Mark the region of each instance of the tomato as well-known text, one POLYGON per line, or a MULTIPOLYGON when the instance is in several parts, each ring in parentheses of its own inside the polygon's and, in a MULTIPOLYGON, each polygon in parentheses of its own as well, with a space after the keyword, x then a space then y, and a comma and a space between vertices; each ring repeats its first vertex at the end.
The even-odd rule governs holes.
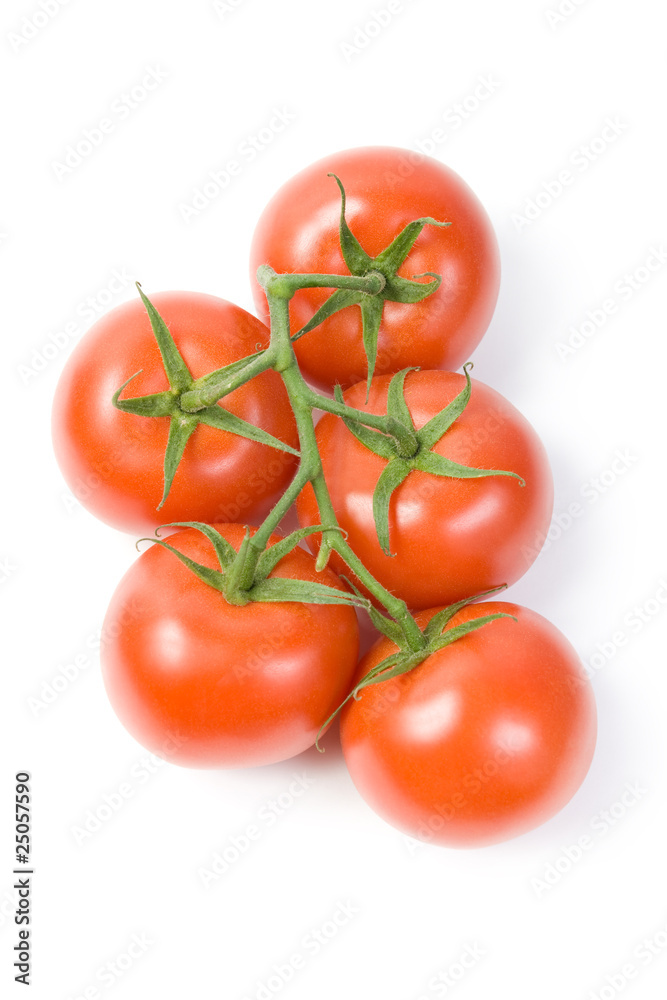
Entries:
MULTIPOLYGON (((325 476, 336 514, 354 552, 378 581, 416 610, 450 603, 518 579, 536 558, 549 526, 553 503, 552 479, 546 452, 531 425, 502 395, 473 378, 470 402, 432 450, 469 467, 514 471, 526 481, 523 487, 515 477, 495 476, 473 479, 444 478, 413 469, 391 496, 389 511, 390 556, 385 555, 378 540, 373 512, 373 493, 387 462, 361 444, 339 418, 326 413, 317 425, 316 434, 325 476)), ((414 371, 405 376, 405 398, 417 431, 451 401, 465 386, 465 377, 457 373, 414 371)), ((386 413, 389 375, 374 378, 367 404, 365 383, 359 383, 344 394, 346 404, 376 414, 386 413)), ((309 483, 297 499, 297 512, 302 526, 320 523, 314 493, 309 483)), ((331 564, 337 572, 343 571, 343 562, 334 553, 331 564)), ((314 548, 318 535, 308 540, 314 548)))
MULTIPOLYGON (((354 609, 346 605, 325 605, 284 602, 230 606, 218 592, 191 573, 174 554, 155 544, 130 567, 114 594, 103 625, 102 664, 104 682, 113 708, 130 733, 147 749, 181 765, 206 768, 262 765, 290 758, 314 744, 318 731, 348 692, 358 656, 358 627, 354 609)), ((280 561, 270 576, 313 581, 344 589, 333 571, 316 572, 311 554, 298 547, 280 561)), ((170 536, 169 543, 192 559, 211 568, 219 568, 211 543, 195 529, 186 529, 170 536)), ((245 531, 241 525, 223 524, 214 527, 238 550, 245 531)))
MULTIPOLYGON (((121 411, 113 405, 112 396, 135 373, 140 372, 122 393, 123 399, 163 391, 170 388, 146 309, 138 298, 109 312, 87 332, 70 357, 57 386, 53 411, 53 435, 55 452, 63 474, 75 497, 99 519, 128 532, 143 533, 162 523, 183 520, 219 521, 250 520, 264 515, 292 477, 296 460, 293 455, 210 426, 199 424, 186 445, 166 502, 158 511, 163 489, 163 466, 170 425, 169 417, 145 417, 121 411)), ((236 305, 209 295, 190 292, 168 292, 150 296, 195 379, 252 353, 268 344, 268 330, 260 321, 236 305)), ((224 398, 221 405, 239 418, 257 425, 293 447, 298 446, 293 414, 279 375, 269 370, 224 398)))
MULTIPOLYGON (((379 335, 376 374, 395 372, 409 366, 455 369, 467 360, 488 327, 497 301, 500 270, 497 243, 488 216, 475 195, 458 175, 435 159, 392 147, 366 147, 335 153, 306 168, 281 187, 262 213, 254 235, 251 252, 251 275, 257 313, 266 320, 268 313, 266 297, 254 278, 259 264, 269 264, 278 272, 350 274, 340 248, 339 231, 341 196, 335 181, 326 174, 333 171, 341 180, 347 195, 347 223, 363 249, 373 258, 380 254, 409 223, 426 216, 451 223, 446 229, 426 225, 397 274, 405 279, 431 272, 443 277, 439 290, 418 303, 385 301, 379 335)), ((317 387, 330 390, 337 383, 347 387, 366 377, 367 363, 362 340, 361 312, 357 306, 349 306, 295 342, 295 351, 304 376, 317 387)), ((291 302, 292 333, 304 326, 331 293, 326 289, 300 290, 291 302)))
MULTIPOLYGON (((344 756, 355 786, 369 805, 383 818, 411 836, 427 842, 454 847, 481 846, 507 840, 546 822, 570 800, 584 779, 592 759, 596 737, 596 710, 592 691, 575 650, 555 626, 533 611, 504 601, 469 605, 453 616, 449 628, 483 615, 504 612, 517 617, 494 620, 432 654, 409 673, 363 688, 357 701, 350 701, 341 716, 341 739, 344 756)), ((397 648, 383 636, 360 663, 358 679, 397 648)), ((416 616, 422 628, 439 609, 431 609, 416 616)))

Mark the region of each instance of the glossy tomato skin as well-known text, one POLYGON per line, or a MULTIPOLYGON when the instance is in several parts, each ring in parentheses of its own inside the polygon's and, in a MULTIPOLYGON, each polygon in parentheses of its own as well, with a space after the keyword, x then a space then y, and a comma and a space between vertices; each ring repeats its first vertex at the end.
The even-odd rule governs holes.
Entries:
MULTIPOLYGON (((145 308, 139 298, 114 309, 92 326, 70 356, 58 384, 53 407, 53 442, 60 468, 73 494, 89 511, 112 526, 133 533, 144 533, 163 523, 181 520, 222 521, 254 519, 264 516, 294 474, 296 459, 288 453, 200 424, 188 442, 166 503, 157 511, 163 488, 163 465, 170 419, 142 417, 115 409, 111 396, 129 377, 142 370, 124 390, 123 399, 161 391, 170 388, 145 308)), ((260 321, 236 305, 209 295, 190 292, 169 292, 152 295, 151 300, 163 318, 195 379, 254 352, 268 343, 268 330, 260 321)), ((269 370, 223 399, 224 407, 241 418, 255 424, 294 447, 298 447, 295 422, 280 376, 269 370)))
MULTIPOLYGON (((387 821, 410 836, 429 843, 453 847, 478 847, 506 840, 536 828, 557 813, 577 791, 590 767, 596 740, 596 710, 592 690, 574 648, 550 622, 531 610, 505 602, 469 605, 452 619, 453 626, 475 617, 501 611, 517 617, 497 619, 435 653, 408 674, 366 688, 341 714, 341 740, 345 759, 355 785, 368 804, 387 821)), ((383 637, 360 662, 358 679, 396 648, 383 637)), ((431 609, 416 616, 422 628, 438 609, 431 609)))
MULTIPOLYGON (((258 266, 267 263, 279 272, 349 273, 341 253, 339 237, 340 192, 329 172, 337 174, 347 191, 347 223, 365 251, 373 258, 386 248, 407 224, 425 216, 452 223, 444 229, 426 225, 398 274, 406 279, 428 272, 442 275, 439 291, 417 304, 385 302, 378 344, 376 374, 395 372, 407 366, 455 369, 467 360, 489 325, 496 303, 500 277, 499 251, 491 223, 481 203, 461 178, 438 161, 416 153, 391 147, 364 147, 335 153, 307 167, 282 186, 264 210, 256 228, 251 249, 251 277, 257 312, 266 321, 268 314, 266 298, 255 277, 258 266)), ((367 377, 367 365, 363 347, 360 309, 356 305, 340 312, 295 342, 295 351, 304 376, 317 387, 330 390, 336 383, 347 387, 367 377)), ((304 326, 330 294, 328 289, 310 289, 297 292, 291 303, 292 333, 304 326)))
MULTIPOLYGON (((389 516, 391 557, 384 554, 378 542, 373 515, 373 492, 387 461, 364 447, 337 417, 327 414, 319 421, 316 431, 324 472, 335 511, 351 546, 376 579, 415 610, 444 605, 519 579, 536 558, 549 526, 553 504, 553 482, 546 452, 532 426, 506 399, 485 384, 473 379, 470 401, 464 411, 432 450, 466 466, 514 471, 527 483, 523 488, 515 477, 497 476, 474 479, 443 478, 413 470, 392 495, 389 516)), ((465 377, 454 372, 410 372, 405 378, 405 397, 417 430, 442 409, 465 387, 465 377)), ((367 405, 365 383, 354 386, 344 394, 346 404, 376 414, 385 413, 390 375, 374 378, 367 405)), ((319 523, 314 493, 309 483, 297 501, 297 513, 303 526, 319 523)), ((342 562, 334 555, 331 562, 336 572, 342 572, 342 562)))
MULTIPOLYGON (((322 725, 347 694, 358 657, 358 628, 355 612, 350 606, 291 603, 251 603, 241 607, 228 605, 222 595, 195 577, 173 554, 156 545, 144 552, 123 577, 112 599, 103 626, 102 667, 104 682, 113 708, 130 733, 149 750, 185 767, 212 768, 264 765, 292 757, 312 746, 322 725)), ((333 572, 316 573, 312 557, 299 547, 281 561, 271 575, 316 581, 344 589, 333 572)), ((169 542, 194 560, 219 569, 210 543, 195 529, 186 529, 171 536, 169 542)), ((215 526, 237 550, 245 533, 242 525, 228 524, 215 526)))

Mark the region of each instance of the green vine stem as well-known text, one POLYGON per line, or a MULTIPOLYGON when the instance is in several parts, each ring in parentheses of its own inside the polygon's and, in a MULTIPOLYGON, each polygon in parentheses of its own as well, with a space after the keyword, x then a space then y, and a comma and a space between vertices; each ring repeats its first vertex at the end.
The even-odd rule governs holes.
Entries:
POLYGON ((270 346, 250 359, 243 359, 248 362, 232 373, 226 373, 224 369, 220 373, 216 372, 211 373, 196 381, 191 389, 180 396, 180 408, 187 412, 196 412, 214 404, 236 389, 250 381, 258 375, 274 367, 275 363, 274 352, 270 346))
MULTIPOLYGON (((216 403, 225 396, 268 369, 273 369, 280 372, 282 364, 292 364, 287 353, 272 340, 268 348, 249 359, 244 359, 246 363, 235 365, 233 373, 226 369, 210 373, 194 383, 191 389, 181 394, 179 404, 182 411, 194 413, 216 403), (276 356, 279 350, 282 356, 280 361, 276 356)), ((376 296, 385 286, 385 277, 376 271, 364 276, 329 275, 321 274, 278 274, 266 264, 258 270, 258 279, 264 288, 270 281, 273 295, 289 300, 299 289, 310 287, 322 287, 353 290, 376 296)), ((350 415, 354 417, 365 416, 359 411, 351 411, 350 415)))
MULTIPOLYGON (((317 564, 319 570, 325 567, 330 551, 336 551, 366 588, 384 607, 401 628, 408 648, 416 652, 424 647, 425 641, 421 631, 404 602, 390 593, 376 580, 349 546, 340 529, 324 477, 316 438, 312 411, 325 401, 307 385, 300 371, 290 337, 289 301, 300 285, 297 279, 302 276, 288 275, 289 281, 265 268, 259 268, 258 277, 266 291, 270 314, 271 344, 275 351, 277 363, 276 368, 280 373, 293 409, 299 436, 301 458, 297 475, 280 502, 269 514, 251 541, 253 548, 257 547, 257 555, 288 508, 307 482, 312 484, 318 504, 322 529, 322 542, 317 564)), ((379 429, 386 431, 387 417, 378 419, 379 429)), ((338 280, 337 276, 330 276, 332 283, 338 280)), ((303 276, 307 280, 312 276, 303 276)))
POLYGON ((382 432, 396 440, 397 447, 401 454, 412 456, 416 451, 418 446, 417 437, 413 429, 398 421, 390 415, 376 415, 349 406, 334 399, 319 394, 307 386, 309 395, 308 399, 312 406, 345 419, 350 419, 366 426, 382 432))
POLYGON ((323 287, 346 290, 369 300, 383 292, 386 277, 373 269, 362 275, 278 274, 266 264, 256 272, 269 303, 270 337, 267 348, 194 380, 161 317, 138 286, 152 323, 171 389, 166 392, 128 399, 120 397, 134 375, 117 390, 112 400, 119 409, 145 416, 169 417, 171 422, 165 465, 165 498, 185 445, 200 421, 300 456, 296 476, 260 526, 248 531, 237 554, 209 526, 188 521, 211 539, 220 560, 220 573, 192 563, 190 569, 225 595, 229 603, 242 605, 254 600, 311 600, 321 603, 347 603, 366 608, 373 623, 384 622, 379 629, 394 636, 407 657, 423 658, 427 640, 405 603, 378 582, 350 546, 338 522, 325 478, 316 438, 313 410, 320 409, 342 418, 353 434, 374 452, 389 460, 373 498, 375 522, 381 547, 389 555, 388 514, 391 494, 413 467, 437 475, 469 478, 490 475, 517 475, 509 471, 466 468, 429 450, 466 407, 470 392, 469 365, 465 366, 466 387, 448 406, 418 431, 414 426, 402 390, 408 368, 394 376, 389 387, 386 414, 372 414, 346 405, 338 388, 332 400, 309 387, 300 370, 292 344, 307 328, 292 336, 290 326, 290 301, 301 288, 323 287), (292 408, 299 438, 299 452, 256 427, 240 420, 216 405, 228 394, 270 368, 280 375, 292 408), (342 592, 320 584, 266 579, 274 562, 266 555, 269 546, 278 556, 315 531, 322 536, 315 566, 321 572, 327 565, 332 551, 338 554, 364 589, 384 608, 392 621, 383 618, 369 600, 354 587, 355 594, 342 592), (307 484, 312 484, 320 516, 320 525, 292 533, 283 542, 270 544, 273 533, 307 484))
MULTIPOLYGON (((387 300, 409 303, 419 302, 439 288, 440 275, 418 275, 410 281, 396 274, 425 225, 448 226, 429 217, 412 221, 377 258, 368 257, 350 232, 345 219, 345 192, 337 177, 342 199, 340 229, 342 254, 351 272, 347 275, 278 273, 268 265, 259 266, 256 277, 266 293, 270 318, 269 346, 198 379, 193 379, 166 325, 139 287, 139 291, 148 311, 170 385, 167 392, 129 399, 122 395, 133 376, 113 394, 116 407, 138 415, 171 418, 170 438, 165 459, 164 501, 188 439, 200 421, 300 456, 295 477, 258 529, 248 530, 237 554, 209 526, 187 522, 210 538, 220 561, 220 572, 193 564, 189 568, 222 592, 230 603, 243 605, 251 600, 310 599, 319 602, 343 602, 366 608, 375 623, 383 617, 360 592, 344 594, 325 585, 266 578, 274 562, 267 552, 270 547, 278 559, 284 546, 293 547, 306 535, 316 531, 322 536, 315 567, 323 571, 332 552, 337 553, 366 591, 384 608, 393 621, 386 626, 408 656, 422 656, 428 642, 404 602, 387 590, 375 579, 350 546, 339 524, 326 483, 316 439, 313 411, 317 408, 342 418, 351 430, 374 451, 392 460, 388 464, 405 478, 412 466, 441 475, 511 474, 492 470, 469 470, 430 454, 429 426, 416 431, 401 394, 405 371, 393 379, 386 414, 373 414, 346 405, 339 390, 333 400, 308 386, 299 369, 293 343, 331 315, 353 304, 361 308, 363 316, 372 315, 372 342, 367 347, 369 390, 373 371, 383 303, 387 300), (268 369, 277 372, 283 381, 295 418, 300 444, 300 453, 260 429, 241 421, 218 404, 228 395, 268 369), (308 482, 313 486, 321 525, 293 533, 281 542, 271 545, 272 534, 308 482), (302 288, 331 288, 332 294, 305 327, 293 335, 290 328, 290 301, 302 288)), ((441 434, 465 404, 463 392, 458 410, 456 401, 436 419, 441 434)), ((374 508, 384 513, 392 491, 383 488, 382 496, 374 499, 374 508)), ((381 545, 388 552, 387 527, 375 511, 381 545)))

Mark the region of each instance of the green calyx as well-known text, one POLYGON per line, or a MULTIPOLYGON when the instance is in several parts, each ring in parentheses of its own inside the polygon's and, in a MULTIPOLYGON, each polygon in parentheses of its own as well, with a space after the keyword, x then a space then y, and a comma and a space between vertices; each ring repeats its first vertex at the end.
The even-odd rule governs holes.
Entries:
POLYGON ((121 411, 145 417, 166 418, 170 421, 169 436, 164 458, 164 484, 162 497, 157 509, 161 508, 168 497, 174 477, 189 440, 199 424, 204 424, 295 455, 300 453, 267 432, 245 421, 218 405, 217 401, 242 383, 244 373, 257 359, 256 355, 241 359, 198 380, 194 379, 178 349, 166 324, 137 282, 137 288, 148 313, 153 333, 156 339, 170 388, 162 392, 126 399, 120 398, 124 390, 140 371, 131 376, 113 395, 113 405, 121 411), (191 402, 193 412, 183 405, 191 402))
POLYGON ((322 525, 313 526, 295 531, 267 548, 258 548, 253 545, 253 539, 248 528, 238 551, 212 526, 199 522, 174 522, 161 527, 193 528, 201 532, 212 543, 220 568, 214 569, 197 562, 157 536, 161 528, 156 529, 156 538, 139 539, 157 543, 176 556, 187 569, 203 582, 219 592, 229 604, 240 606, 253 602, 297 602, 315 604, 343 604, 368 609, 371 603, 359 593, 349 593, 324 584, 300 579, 270 577, 271 573, 282 559, 298 545, 300 541, 309 535, 323 530, 322 525))
MULTIPOLYGON (((346 426, 364 446, 387 461, 373 494, 373 510, 378 540, 384 553, 391 557, 389 533, 389 513, 391 496, 413 469, 440 477, 466 479, 493 476, 508 476, 516 478, 521 486, 525 486, 524 479, 512 471, 473 468, 459 464, 431 450, 463 412, 469 401, 472 387, 469 373, 472 363, 468 362, 463 368, 467 385, 448 405, 419 430, 415 429, 404 395, 405 376, 413 369, 407 368, 395 375, 389 384, 387 404, 387 433, 371 429, 353 419, 343 417, 346 426)), ((337 401, 343 403, 342 391, 337 387, 335 395, 337 401)))
POLYGON ((346 196, 342 181, 332 172, 341 194, 340 239, 342 255, 351 275, 361 277, 377 274, 383 278, 384 282, 380 290, 371 294, 350 288, 338 288, 324 303, 308 323, 291 338, 296 340, 342 309, 352 305, 360 306, 362 321, 363 341, 368 367, 368 390, 374 373, 377 355, 378 339, 385 301, 405 303, 416 303, 436 292, 441 283, 441 276, 430 273, 417 275, 411 280, 399 276, 398 272, 426 224, 444 228, 452 224, 428 217, 418 219, 408 224, 380 254, 374 258, 367 254, 351 231, 345 218, 346 196), (414 279, 427 277, 431 279, 425 282, 414 279))
MULTIPOLYGON (((358 700, 363 688, 394 678, 412 671, 434 653, 443 649, 454 642, 500 618, 510 618, 516 622, 516 617, 505 612, 498 612, 481 616, 452 627, 447 627, 456 614, 464 607, 483 598, 496 594, 505 589, 504 585, 464 599, 445 608, 434 615, 423 630, 424 646, 416 651, 405 648, 404 641, 396 622, 383 615, 372 605, 368 610, 373 625, 399 648, 374 666, 353 689, 323 725, 318 736, 318 741, 324 730, 346 704, 353 699, 358 700)), ((359 596, 359 592, 350 581, 346 580, 359 596)))

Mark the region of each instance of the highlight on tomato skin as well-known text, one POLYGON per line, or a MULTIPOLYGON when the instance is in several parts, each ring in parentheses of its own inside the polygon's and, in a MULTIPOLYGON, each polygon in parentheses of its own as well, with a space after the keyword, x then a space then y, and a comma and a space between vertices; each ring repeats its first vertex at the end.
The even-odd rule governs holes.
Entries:
MULTIPOLYGON (((377 146, 348 149, 329 155, 298 172, 279 189, 264 210, 256 226, 251 250, 250 275, 257 314, 268 322, 267 300, 255 277, 258 266, 268 264, 279 272, 349 274, 339 242, 340 192, 330 172, 339 177, 347 193, 346 220, 363 250, 375 259, 411 221, 428 217, 450 223, 445 229, 426 225, 397 274, 406 279, 433 273, 442 279, 438 290, 420 302, 385 301, 377 345, 376 375, 396 372, 410 365, 454 370, 467 361, 489 326, 497 301, 500 279, 500 259, 496 236, 485 208, 462 178, 438 160, 401 148, 377 146)), ((366 378, 368 368, 363 339, 360 307, 351 306, 333 316, 295 342, 295 351, 303 376, 320 390, 329 391, 338 383, 344 388, 366 378)), ((291 302, 292 334, 304 327, 329 296, 329 289, 301 289, 291 302)))
MULTIPOLYGON (((503 612, 516 618, 500 618, 451 643, 408 673, 364 688, 342 711, 340 729, 343 752, 352 780, 365 801, 385 820, 409 836, 430 844, 460 848, 480 847, 505 841, 539 827, 563 808, 576 793, 589 769, 595 748, 597 724, 594 694, 575 650, 557 628, 533 610, 507 602, 495 601, 468 605, 451 620, 451 627, 489 613, 503 612)), ((355 682, 397 647, 383 637, 361 660, 355 682)), ((440 608, 420 612, 416 617, 422 628, 440 608)))
MULTIPOLYGON (((312 746, 323 724, 348 693, 358 657, 358 625, 354 608, 347 605, 253 602, 240 607, 228 604, 220 593, 200 580, 172 553, 155 544, 140 555, 121 580, 113 596, 103 624, 102 673, 109 700, 121 722, 146 749, 177 764, 193 768, 253 767, 291 758, 312 746)), ((325 583, 340 590, 346 589, 331 570, 316 572, 312 555, 297 547, 281 560, 269 576, 325 583)), ((169 543, 194 560, 214 570, 218 565, 211 545, 197 530, 184 528, 169 537, 169 543)), ((244 525, 220 524, 213 526, 238 550, 245 533, 244 525)))

